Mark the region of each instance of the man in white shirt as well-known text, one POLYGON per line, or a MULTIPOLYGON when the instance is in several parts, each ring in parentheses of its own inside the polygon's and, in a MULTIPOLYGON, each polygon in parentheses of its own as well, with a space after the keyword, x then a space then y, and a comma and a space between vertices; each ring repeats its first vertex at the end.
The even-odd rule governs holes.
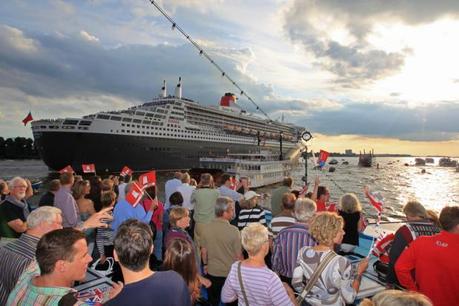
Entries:
POLYGON ((166 211, 170 206, 169 197, 175 192, 176 192, 178 187, 182 184, 181 180, 182 176, 182 172, 175 172, 174 174, 174 178, 169 180, 165 183, 165 201, 164 201, 166 211))
POLYGON ((196 187, 189 184, 191 179, 189 174, 188 173, 184 173, 181 180, 182 184, 178 186, 176 191, 181 193, 181 194, 183 198, 183 202, 182 207, 184 207, 191 211, 194 209, 194 204, 191 203, 191 196, 196 187))
POLYGON ((118 200, 124 200, 125 198, 125 189, 127 185, 127 184, 131 182, 131 178, 133 178, 129 175, 125 175, 121 184, 119 184, 118 189, 119 194, 118 195, 118 200))

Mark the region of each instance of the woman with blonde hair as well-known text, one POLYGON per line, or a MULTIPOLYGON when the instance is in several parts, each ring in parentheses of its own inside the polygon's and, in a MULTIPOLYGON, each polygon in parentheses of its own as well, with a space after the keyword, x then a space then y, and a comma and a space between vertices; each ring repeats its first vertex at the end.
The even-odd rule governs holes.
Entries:
POLYGON ((91 215, 95 213, 94 202, 90 199, 85 198, 90 194, 91 188, 90 184, 88 180, 83 180, 77 182, 72 189, 73 193, 73 197, 74 197, 78 206, 81 218, 82 221, 86 221, 89 217, 91 215))
POLYGON ((340 250, 347 253, 352 252, 359 244, 359 232, 361 232, 365 229, 365 225, 364 216, 362 212, 362 208, 359 200, 355 194, 351 193, 347 193, 340 197, 339 204, 338 213, 344 220, 344 230, 345 232, 342 243, 340 246, 340 250))
POLYGON ((267 228, 258 223, 251 223, 241 231, 242 245, 249 255, 248 259, 242 261, 238 261, 233 264, 223 287, 220 300, 224 303, 230 303, 239 300, 239 305, 253 305, 280 305, 284 306, 295 305, 294 294, 287 284, 283 284, 277 274, 266 267, 264 259, 269 250, 269 245, 268 232, 267 228))
POLYGON ((396 290, 385 290, 375 295, 372 299, 364 299, 360 304, 360 306, 433 306, 433 303, 425 295, 415 292, 411 292, 396 290))
POLYGON ((312 305, 319 305, 342 306, 353 303, 360 285, 362 275, 368 266, 368 259, 362 260, 358 265, 355 275, 350 261, 346 258, 337 254, 333 251, 335 244, 340 244, 344 234, 343 226, 344 220, 335 213, 323 212, 314 216, 311 222, 309 230, 314 239, 317 241, 318 245, 312 247, 308 246, 302 248, 299 252, 296 266, 293 273, 292 284, 294 288, 306 302, 312 305))

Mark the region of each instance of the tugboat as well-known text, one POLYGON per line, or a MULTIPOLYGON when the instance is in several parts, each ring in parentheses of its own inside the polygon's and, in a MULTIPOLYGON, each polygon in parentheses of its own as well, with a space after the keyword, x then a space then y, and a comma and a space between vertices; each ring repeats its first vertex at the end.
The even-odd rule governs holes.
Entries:
POLYGON ((359 155, 359 160, 358 165, 362 167, 372 167, 372 160, 374 155, 374 151, 372 150, 368 153, 365 152, 365 149, 362 155, 361 151, 359 155))

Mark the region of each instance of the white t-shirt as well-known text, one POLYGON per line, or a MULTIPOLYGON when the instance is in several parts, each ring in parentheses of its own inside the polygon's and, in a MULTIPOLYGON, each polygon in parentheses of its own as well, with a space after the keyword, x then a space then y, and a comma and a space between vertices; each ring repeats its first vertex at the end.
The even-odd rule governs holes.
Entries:
POLYGON ((178 187, 176 191, 180 192, 182 194, 183 200, 183 204, 182 206, 189 209, 189 210, 193 210, 194 208, 194 204, 191 203, 191 196, 196 187, 194 186, 192 186, 187 183, 184 183, 178 187))

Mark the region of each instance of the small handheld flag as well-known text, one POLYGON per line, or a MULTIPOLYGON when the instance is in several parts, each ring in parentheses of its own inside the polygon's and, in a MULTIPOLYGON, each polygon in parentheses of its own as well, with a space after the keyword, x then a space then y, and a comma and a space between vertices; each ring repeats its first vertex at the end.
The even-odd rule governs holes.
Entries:
POLYGON ((126 194, 126 198, 125 196, 126 201, 134 207, 136 207, 142 197, 144 193, 143 189, 136 183, 134 183, 132 188, 130 192, 126 194))
POLYGON ((31 112, 28 113, 28 114, 22 121, 25 127, 27 124, 27 123, 34 120, 31 114, 31 112))
POLYGON ((96 172, 95 168, 95 164, 82 164, 82 167, 83 173, 94 173, 96 172))
POLYGON ((60 174, 65 173, 74 173, 74 172, 73 168, 69 165, 60 170, 59 171, 60 174))
POLYGON ((320 150, 318 162, 320 168, 321 168, 325 165, 326 161, 328 158, 330 154, 329 153, 329 152, 322 150, 320 150))
POLYGON ((148 172, 139 176, 138 181, 142 189, 146 188, 150 186, 155 186, 156 184, 156 173, 155 171, 151 171, 149 172, 148 172))
POLYGON ((124 166, 121 171, 120 174, 120 176, 125 177, 123 176, 129 175, 131 176, 133 172, 134 171, 127 166, 124 166))

